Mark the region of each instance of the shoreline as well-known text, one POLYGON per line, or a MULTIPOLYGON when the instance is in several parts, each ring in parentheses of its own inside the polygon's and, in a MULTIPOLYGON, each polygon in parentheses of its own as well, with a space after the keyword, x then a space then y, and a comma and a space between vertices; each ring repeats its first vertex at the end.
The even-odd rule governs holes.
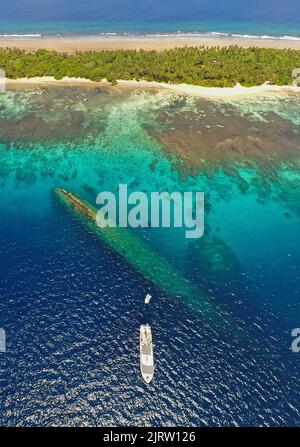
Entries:
POLYGON ((161 51, 178 47, 193 46, 221 47, 235 45, 245 48, 252 47, 280 49, 293 49, 300 50, 300 39, 276 38, 269 36, 264 37, 209 34, 188 34, 131 35, 106 35, 60 36, 11 36, 0 36, 0 48, 17 48, 29 51, 34 51, 40 49, 54 50, 59 52, 70 53, 89 51, 120 50, 140 49, 161 51))
POLYGON ((112 87, 110 82, 104 79, 98 82, 83 78, 75 78, 65 77, 60 80, 56 80, 53 76, 44 77, 24 78, 14 79, 4 78, 2 85, 14 86, 19 85, 45 84, 64 85, 79 85, 102 86, 108 86, 112 88, 122 87, 133 88, 149 88, 162 89, 177 93, 208 98, 229 98, 261 96, 276 94, 300 93, 300 87, 289 85, 283 86, 264 84, 258 86, 248 87, 244 87, 237 83, 234 87, 206 87, 189 84, 171 84, 165 83, 132 80, 118 80, 117 86, 112 87))

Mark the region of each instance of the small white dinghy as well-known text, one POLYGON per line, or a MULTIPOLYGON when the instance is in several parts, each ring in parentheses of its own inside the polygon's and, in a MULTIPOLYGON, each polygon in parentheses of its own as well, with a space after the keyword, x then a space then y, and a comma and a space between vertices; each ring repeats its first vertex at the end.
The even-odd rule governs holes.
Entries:
POLYGON ((147 294, 145 298, 145 304, 148 304, 150 301, 152 297, 150 294, 147 294))

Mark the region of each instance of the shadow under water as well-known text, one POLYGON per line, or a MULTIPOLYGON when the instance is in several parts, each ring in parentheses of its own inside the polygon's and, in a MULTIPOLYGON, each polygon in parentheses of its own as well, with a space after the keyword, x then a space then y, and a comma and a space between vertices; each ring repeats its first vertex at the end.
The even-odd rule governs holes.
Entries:
POLYGON ((56 198, 79 219, 82 224, 118 254, 140 273, 168 294, 182 300, 187 304, 192 306, 194 310, 201 312, 204 318, 208 320, 217 321, 221 318, 225 324, 225 317, 214 306, 205 295, 170 262, 152 248, 131 230, 125 228, 121 228, 106 220, 100 211, 76 194, 71 193, 62 188, 54 188, 53 193, 56 198), (96 215, 98 220, 101 219, 104 224, 102 228, 96 223, 96 215))

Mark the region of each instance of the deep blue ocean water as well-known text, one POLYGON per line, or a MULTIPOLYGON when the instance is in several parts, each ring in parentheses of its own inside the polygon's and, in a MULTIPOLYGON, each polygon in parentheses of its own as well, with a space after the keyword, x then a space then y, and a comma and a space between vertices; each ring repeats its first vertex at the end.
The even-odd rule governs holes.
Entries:
POLYGON ((298 0, 288 0, 284 3, 278 0, 246 0, 242 2, 238 0, 224 0, 200 1, 188 0, 184 2, 180 0, 118 0, 86 0, 83 4, 82 0, 45 0, 41 2, 37 0, 2 0, 0 11, 0 34, 29 34, 33 33, 50 34, 88 34, 111 33, 125 33, 198 32, 211 32, 234 33, 242 35, 300 36, 300 8, 298 0))
MULTIPOLYGON (((202 172, 189 176, 182 176, 147 129, 157 129, 160 113, 188 115, 194 125, 214 126, 215 133, 225 123, 226 115, 237 121, 244 113, 250 129, 261 126, 258 135, 277 117, 276 131, 288 149, 291 140, 296 147, 299 141, 297 130, 299 97, 217 104, 178 97, 168 93, 61 87, 36 89, 9 91, 1 96, 0 194, 1 208, 0 231, 0 326, 6 330, 7 352, 0 354, 0 425, 70 425, 114 426, 131 425, 197 425, 201 426, 238 425, 299 425, 299 355, 291 351, 291 330, 300 324, 299 299, 300 272, 299 215, 299 179, 298 158, 281 154, 271 169, 261 160, 255 164, 255 154, 238 173, 221 161, 208 173, 202 172), (93 203, 98 190, 114 191, 120 182, 127 182, 131 190, 203 190, 207 196, 205 245, 187 244, 180 233, 144 229, 142 233, 151 245, 194 280, 222 315, 229 314, 232 322, 231 328, 221 326, 168 292, 159 290, 102 243, 56 202, 51 191, 54 186, 61 185, 80 194, 93 203), (154 381, 148 386, 143 383, 139 370, 138 333, 141 322, 150 322, 153 330, 156 368, 154 381), (149 308, 143 304, 144 295, 150 291, 154 296, 149 308)), ((239 165, 232 159, 231 168, 239 165)))

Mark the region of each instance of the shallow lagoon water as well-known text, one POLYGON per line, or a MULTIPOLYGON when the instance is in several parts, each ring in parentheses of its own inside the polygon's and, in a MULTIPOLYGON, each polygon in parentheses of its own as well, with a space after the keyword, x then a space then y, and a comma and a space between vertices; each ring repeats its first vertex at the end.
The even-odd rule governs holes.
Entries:
POLYGON ((300 420, 299 409, 298 356, 291 351, 291 330, 300 324, 299 299, 300 272, 299 215, 299 97, 293 95, 231 102, 210 101, 177 96, 168 92, 74 87, 36 87, 28 89, 19 88, 0 95, 0 133, 1 137, 0 168, 1 230, 0 325, 7 333, 7 353, 0 356, 0 424, 8 425, 298 425, 300 420), (196 242, 183 239, 181 231, 146 229, 137 231, 149 244, 195 282, 222 316, 230 317, 234 329, 230 332, 209 320, 194 307, 165 291, 161 291, 88 232, 55 201, 51 192, 57 184, 80 194, 92 203, 100 190, 117 191, 119 183, 127 183, 131 191, 198 190, 206 193, 206 224, 204 237, 196 242), (140 323, 145 321, 152 323, 155 346, 156 368, 155 379, 149 387, 144 384, 139 374, 138 331, 140 323), (213 150, 209 153, 202 150, 203 142, 218 138, 218 144, 237 137, 246 138, 234 141, 240 150, 228 158, 213 150), (249 154, 241 144, 254 129, 261 143, 249 154), (267 128, 278 135, 276 148, 268 147, 267 128), (150 307, 144 307, 143 298, 150 289, 154 297, 150 307), (199 135, 199 156, 192 131, 199 135), (167 145, 171 132, 176 151, 167 145), (229 120, 237 125, 229 128, 229 120), (191 169, 191 159, 197 168, 191 169), (182 152, 183 139, 187 145, 182 152))

